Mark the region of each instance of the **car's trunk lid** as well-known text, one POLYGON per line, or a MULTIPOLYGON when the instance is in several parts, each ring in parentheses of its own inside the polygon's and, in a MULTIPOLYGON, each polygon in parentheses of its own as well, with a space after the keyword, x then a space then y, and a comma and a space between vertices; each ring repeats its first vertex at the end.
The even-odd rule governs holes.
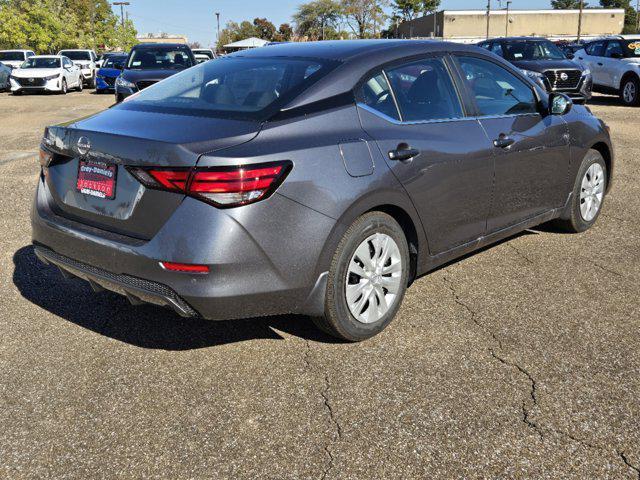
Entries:
POLYGON ((150 239, 160 229, 183 200, 184 196, 180 194, 148 189, 129 173, 127 167, 157 167, 186 168, 195 166, 201 154, 240 144, 250 140, 259 132, 260 124, 256 122, 142 112, 118 108, 69 124, 48 129, 51 148, 56 154, 48 169, 46 179, 51 195, 52 209, 60 215, 103 229, 141 239, 150 239), (109 167, 115 173, 115 191, 112 199, 96 197, 78 190, 78 170, 82 163, 109 167))

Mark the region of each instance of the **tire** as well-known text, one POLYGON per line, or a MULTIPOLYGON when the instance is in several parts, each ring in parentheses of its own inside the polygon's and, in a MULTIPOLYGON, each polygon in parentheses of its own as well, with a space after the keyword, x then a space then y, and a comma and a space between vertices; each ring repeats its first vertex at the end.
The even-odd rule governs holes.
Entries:
POLYGON ((76 89, 78 92, 82 92, 83 90, 83 81, 81 75, 78 80, 78 87, 77 85, 76 89))
POLYGON ((381 212, 370 212, 357 219, 348 229, 341 240, 333 257, 328 275, 324 317, 312 319, 317 327, 331 335, 344 340, 355 342, 371 338, 385 329, 395 316, 402 302, 408 283, 410 257, 406 238, 400 225, 390 216, 381 212), (351 292, 351 303, 348 302, 347 287, 351 292), (353 273, 354 268, 362 272, 363 276, 353 273), (363 262, 361 258, 365 258, 369 255, 368 263, 363 262), (377 263, 378 268, 374 273, 373 268, 377 263), (357 318, 353 311, 361 313, 357 318))
POLYGON ((18 96, 22 95, 23 92, 20 90, 15 90, 17 91, 13 91, 12 93, 14 96, 18 96))
POLYGON ((95 89, 96 87, 96 78, 94 73, 89 81, 88 86, 89 89, 95 89))
POLYGON ((619 95, 621 100, 624 105, 629 106, 636 106, 640 105, 640 81, 636 75, 631 75, 624 78, 621 86, 619 95))
MULTIPOLYGON (((575 180, 572 197, 565 213, 563 217, 553 222, 554 226, 563 231, 574 233, 579 233, 588 230, 596 221, 602 209, 606 194, 606 190, 608 179, 608 174, 606 164, 601 154, 595 150, 589 150, 582 162, 575 180), (601 196, 595 211, 591 210, 585 219, 584 210, 588 210, 587 207, 589 199, 581 198, 589 195, 586 189, 583 195, 583 182, 589 171, 591 173, 601 171, 601 176, 596 176, 597 187, 592 188, 592 190, 601 191, 601 196)), ((592 202, 594 202, 592 195, 592 202)))
POLYGON ((68 91, 66 79, 63 78, 62 81, 61 85, 61 89, 60 94, 62 95, 66 95, 68 91))

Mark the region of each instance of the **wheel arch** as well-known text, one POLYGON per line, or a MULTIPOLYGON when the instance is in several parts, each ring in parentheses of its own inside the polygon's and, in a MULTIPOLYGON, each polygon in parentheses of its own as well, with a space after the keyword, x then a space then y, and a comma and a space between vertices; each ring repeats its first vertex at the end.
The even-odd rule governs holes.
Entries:
POLYGON ((612 175, 613 171, 613 159, 611 149, 607 143, 601 141, 591 145, 590 149, 598 151, 602 156, 605 162, 607 170, 607 182, 606 191, 608 192, 610 188, 612 175))
POLYGON ((629 70, 624 73, 621 78, 618 90, 621 92, 625 81, 629 78, 631 77, 635 77, 638 81, 640 81, 640 77, 635 71, 629 70))

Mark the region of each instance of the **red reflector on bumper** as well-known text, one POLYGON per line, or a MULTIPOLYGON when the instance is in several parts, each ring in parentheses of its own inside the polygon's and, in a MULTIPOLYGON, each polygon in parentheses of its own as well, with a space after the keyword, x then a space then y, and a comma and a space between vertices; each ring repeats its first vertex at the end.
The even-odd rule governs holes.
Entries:
POLYGON ((161 267, 166 270, 178 272, 189 273, 200 273, 202 274, 210 272, 209 266, 205 265, 187 264, 168 262, 160 262, 161 267))

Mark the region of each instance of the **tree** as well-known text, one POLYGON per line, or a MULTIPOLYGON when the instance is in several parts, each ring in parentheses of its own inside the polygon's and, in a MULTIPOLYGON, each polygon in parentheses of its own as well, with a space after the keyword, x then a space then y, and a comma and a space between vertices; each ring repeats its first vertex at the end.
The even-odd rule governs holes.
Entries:
POLYGON ((386 18, 384 8, 389 4, 388 0, 341 0, 343 12, 349 26, 358 38, 368 38, 378 36, 379 31, 378 27, 383 23, 386 18))
POLYGON ((341 5, 337 2, 333 0, 316 0, 307 3, 301 4, 293 17, 298 35, 304 37, 315 40, 324 40, 331 37, 327 34, 330 30, 335 33, 337 27, 337 23, 341 15, 341 5))
POLYGON ((274 24, 265 18, 254 18, 253 24, 255 28, 256 36, 262 39, 270 41, 274 41, 276 34, 276 28, 274 24))
POLYGON ((423 11, 423 0, 394 0, 392 7, 395 14, 392 20, 398 19, 401 21, 410 21, 414 19, 420 15, 423 11))
MULTIPOLYGON (((551 0, 551 4, 552 8, 557 9, 580 9, 580 0, 551 0)), ((588 8, 588 4, 585 2, 583 2, 583 8, 588 8)))
POLYGON ((617 8, 625 10, 625 22, 624 26, 623 33, 636 33, 636 20, 637 14, 636 10, 632 7, 629 0, 600 0, 600 5, 604 8, 610 8, 615 9, 617 8))
POLYGON ((276 35, 276 41, 283 42, 288 42, 292 40, 294 32, 291 26, 287 23, 280 24, 280 26, 276 35))
POLYGON ((422 12, 425 14, 436 12, 440 6, 441 0, 422 0, 422 12))

